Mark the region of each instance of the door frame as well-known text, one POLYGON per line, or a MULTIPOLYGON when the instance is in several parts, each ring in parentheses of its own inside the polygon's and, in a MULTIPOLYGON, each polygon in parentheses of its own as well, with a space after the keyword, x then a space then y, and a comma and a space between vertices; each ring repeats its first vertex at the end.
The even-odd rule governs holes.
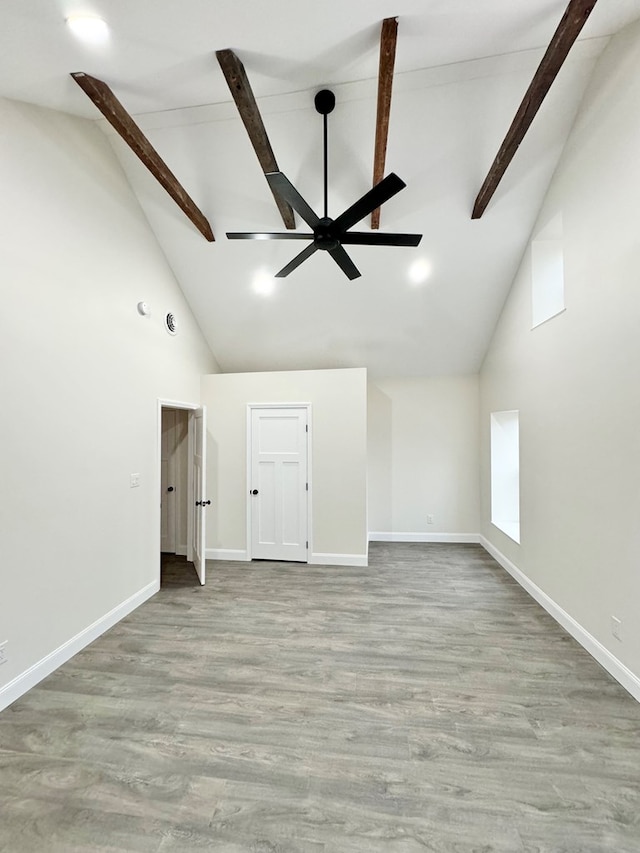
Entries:
MULTIPOLYGON (((193 440, 191 420, 195 412, 202 408, 202 404, 158 398, 157 403, 157 457, 156 472, 157 478, 156 493, 162 501, 161 478, 162 454, 162 408, 180 409, 189 412, 188 458, 189 462, 188 479, 187 530, 187 560, 191 562, 193 558, 193 535, 194 507, 191 498, 192 469, 193 445, 193 440)), ((158 582, 161 582, 161 547, 160 512, 158 512, 157 548, 158 582)))
POLYGON ((264 402, 260 403, 247 403, 246 422, 246 483, 245 490, 246 512, 246 557, 248 561, 252 561, 252 502, 248 499, 251 483, 252 453, 252 411, 258 409, 306 409, 307 415, 307 480, 308 484, 307 503, 307 565, 309 561, 309 557, 313 550, 312 503, 313 488, 312 481, 313 474, 312 457, 312 404, 308 402, 264 402))

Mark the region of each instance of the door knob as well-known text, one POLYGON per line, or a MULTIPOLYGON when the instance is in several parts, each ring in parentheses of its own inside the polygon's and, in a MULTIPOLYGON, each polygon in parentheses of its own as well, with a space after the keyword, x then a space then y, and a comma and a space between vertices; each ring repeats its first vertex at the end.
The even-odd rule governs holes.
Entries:
POLYGON ((172 492, 174 491, 174 487, 173 486, 169 486, 167 489, 168 492, 172 492))
POLYGON ((211 504, 211 500, 208 500, 204 501, 203 499, 202 504, 202 506, 210 505, 211 504))
POLYGON ((253 489, 251 492, 252 495, 257 495, 258 493, 258 489, 253 489))

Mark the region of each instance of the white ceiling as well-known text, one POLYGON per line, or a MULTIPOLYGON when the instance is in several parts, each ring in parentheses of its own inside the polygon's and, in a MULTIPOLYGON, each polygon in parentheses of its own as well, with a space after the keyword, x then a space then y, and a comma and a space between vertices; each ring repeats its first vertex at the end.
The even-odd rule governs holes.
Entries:
POLYGON ((322 4, 280 0, 3 0, 0 6, 0 94, 97 120, 110 139, 166 255, 223 370, 232 371, 365 366, 376 376, 434 375, 477 371, 591 73, 610 35, 640 16, 640 0, 600 0, 483 218, 472 222, 469 215, 476 195, 544 51, 564 11, 567 0, 348 0, 327 0, 322 4), (231 47, 244 62, 280 167, 318 212, 322 201, 321 119, 313 109, 313 94, 328 84, 335 90, 338 104, 329 121, 330 165, 330 214, 337 215, 371 186, 380 21, 394 14, 400 18, 387 167, 405 180, 408 187, 382 207, 381 229, 424 233, 420 248, 349 247, 363 277, 350 283, 328 255, 318 252, 285 280, 275 280, 271 296, 257 294, 253 286, 257 272, 274 273, 302 248, 300 242, 227 242, 226 230, 282 230, 281 220, 215 59, 214 50, 231 47), (211 222, 217 242, 208 244, 122 143, 68 74, 82 70, 108 83, 211 222), (111 34, 108 44, 93 48, 77 42, 64 23, 66 16, 80 12, 97 13, 108 22, 111 34), (419 287, 410 283, 407 272, 417 258, 430 265, 430 278, 419 287))

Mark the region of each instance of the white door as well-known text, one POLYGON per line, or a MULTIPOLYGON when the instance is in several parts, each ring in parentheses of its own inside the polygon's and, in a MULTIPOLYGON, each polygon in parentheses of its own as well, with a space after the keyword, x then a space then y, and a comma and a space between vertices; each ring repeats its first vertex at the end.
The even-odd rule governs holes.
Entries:
POLYGON ((251 521, 251 558, 307 562, 307 501, 308 497, 307 408, 286 408, 253 408, 251 422, 251 470, 249 494, 251 521))
POLYGON ((205 584, 205 547, 206 517, 207 509, 211 502, 206 498, 206 409, 203 407, 194 411, 191 419, 192 449, 192 486, 191 490, 192 502, 192 558, 201 584, 205 584))

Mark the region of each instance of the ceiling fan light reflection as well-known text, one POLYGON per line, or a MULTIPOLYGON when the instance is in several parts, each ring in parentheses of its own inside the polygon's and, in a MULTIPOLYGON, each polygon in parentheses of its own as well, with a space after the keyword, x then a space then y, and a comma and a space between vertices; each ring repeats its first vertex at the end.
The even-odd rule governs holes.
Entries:
POLYGON ((413 262, 409 269, 408 276, 410 282, 414 285, 419 285, 425 282, 430 276, 432 272, 432 265, 427 259, 421 258, 413 262))
POLYGON ((109 39, 109 29, 105 21, 97 16, 77 15, 72 15, 65 20, 67 24, 76 37, 88 43, 95 44, 104 44, 109 39))

